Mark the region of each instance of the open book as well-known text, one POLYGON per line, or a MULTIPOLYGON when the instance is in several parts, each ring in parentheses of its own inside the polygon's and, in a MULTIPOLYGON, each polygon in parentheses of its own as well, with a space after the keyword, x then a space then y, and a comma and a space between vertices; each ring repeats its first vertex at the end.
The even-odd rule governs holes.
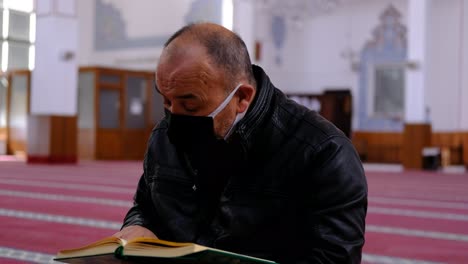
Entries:
POLYGON ((138 238, 128 241, 115 237, 108 237, 83 247, 74 249, 63 250, 59 252, 54 260, 66 263, 166 263, 188 263, 192 264, 201 263, 205 264, 218 263, 246 264, 253 263, 261 263, 274 264, 275 262, 263 259, 207 247, 192 243, 179 243, 150 238, 138 238))

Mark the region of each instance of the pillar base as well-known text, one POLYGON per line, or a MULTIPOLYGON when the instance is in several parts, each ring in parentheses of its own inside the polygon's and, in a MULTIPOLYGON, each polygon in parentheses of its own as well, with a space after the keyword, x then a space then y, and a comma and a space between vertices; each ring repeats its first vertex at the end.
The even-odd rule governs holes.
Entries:
POLYGON ((77 120, 76 116, 59 116, 37 115, 30 115, 28 118, 28 138, 27 159, 27 163, 34 164, 76 164, 78 160, 77 151, 77 120))

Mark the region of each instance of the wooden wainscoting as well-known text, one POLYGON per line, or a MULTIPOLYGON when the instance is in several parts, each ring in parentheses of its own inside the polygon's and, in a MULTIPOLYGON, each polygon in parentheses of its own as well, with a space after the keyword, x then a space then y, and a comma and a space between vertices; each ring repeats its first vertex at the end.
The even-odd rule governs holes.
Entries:
POLYGON ((448 161, 450 165, 460 165, 464 164, 468 166, 468 132, 436 132, 432 134, 432 145, 439 147, 443 150, 448 157, 448 161))
POLYGON ((406 123, 404 127, 403 137, 402 141, 401 150, 401 158, 402 164, 405 169, 423 169, 423 163, 422 152, 425 147, 431 146, 431 140, 432 132, 430 124, 422 123, 406 123))
POLYGON ((401 155, 402 133, 394 132, 372 132, 357 131, 353 132, 352 141, 363 161, 367 162, 386 163, 401 163, 401 155))
MULTIPOLYGON (((402 163, 402 147, 403 133, 393 132, 373 132, 355 131, 353 134, 352 141, 363 161, 369 162, 388 163, 402 163)), ((447 165, 460 165, 464 164, 468 167, 468 132, 461 132, 432 132, 430 139, 430 145, 441 148, 444 153, 448 155, 447 165)))
POLYGON ((60 116, 38 115, 30 115, 28 119, 28 127, 29 131, 27 161, 29 163, 77 163, 77 116, 60 116))
POLYGON ((8 135, 7 154, 19 155, 22 156, 26 155, 27 147, 27 129, 25 128, 10 127, 8 135))
POLYGON ((462 132, 460 133, 463 140, 463 163, 468 170, 468 132, 462 132))
POLYGON ((111 129, 99 129, 97 133, 96 140, 96 159, 106 160, 119 160, 123 159, 122 151, 123 147, 122 136, 122 132, 111 129))
POLYGON ((96 158, 95 151, 96 150, 95 145, 95 139, 96 131, 93 129, 88 129, 80 128, 82 129, 78 129, 78 155, 79 159, 88 160, 93 160, 96 158))
POLYGON ((55 162, 74 163, 77 161, 77 116, 66 117, 68 116, 50 116, 50 156, 51 162, 55 162))
POLYGON ((145 130, 126 130, 123 134, 123 158, 127 160, 143 160, 145 153, 149 136, 145 130))
POLYGON ((7 136, 7 128, 5 127, 0 127, 0 140, 6 140, 7 136))
POLYGON ((5 154, 6 154, 7 135, 7 128, 5 127, 0 127, 0 155, 5 154))

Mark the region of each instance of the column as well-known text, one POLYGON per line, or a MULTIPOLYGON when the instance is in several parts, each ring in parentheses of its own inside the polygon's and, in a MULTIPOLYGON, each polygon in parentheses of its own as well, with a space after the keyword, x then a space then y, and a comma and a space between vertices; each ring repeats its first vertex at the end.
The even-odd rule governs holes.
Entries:
POLYGON ((405 126, 403 135, 402 156, 402 163, 405 168, 419 169, 422 168, 422 149, 431 144, 431 125, 427 119, 425 97, 425 90, 427 78, 427 71, 426 60, 428 52, 428 23, 431 0, 409 0, 408 5, 408 59, 415 67, 409 67, 406 72, 405 107, 405 126))
POLYGON ((255 54, 254 52, 255 44, 255 2, 246 0, 233 0, 233 31, 237 33, 244 41, 251 57, 251 61, 254 62, 254 58, 255 54))
POLYGON ((78 37, 78 32, 75 0, 41 0, 35 2, 37 22, 36 33, 35 67, 32 72, 31 83, 30 115, 28 119, 28 146, 27 157, 29 163, 75 163, 77 159, 77 117, 77 78, 78 70, 76 57, 78 37))
MULTIPOLYGON (((468 1, 464 0, 465 1, 460 1, 461 7, 461 31, 462 37, 460 47, 460 55, 462 59, 460 67, 461 78, 461 85, 460 90, 461 95, 460 102, 468 102, 468 74, 463 74, 468 72, 468 50, 465 48, 468 43, 468 1)), ((463 149, 463 162, 468 170, 468 103, 461 103, 459 107, 461 115, 460 120, 460 129, 462 133, 463 149)))

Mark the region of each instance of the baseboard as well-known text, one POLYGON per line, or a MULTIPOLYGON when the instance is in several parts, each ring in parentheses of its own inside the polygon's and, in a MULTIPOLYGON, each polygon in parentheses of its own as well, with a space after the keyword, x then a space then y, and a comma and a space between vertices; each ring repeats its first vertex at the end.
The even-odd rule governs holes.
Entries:
POLYGON ((78 160, 76 156, 28 156, 27 159, 27 163, 32 164, 75 164, 79 161, 78 160))

